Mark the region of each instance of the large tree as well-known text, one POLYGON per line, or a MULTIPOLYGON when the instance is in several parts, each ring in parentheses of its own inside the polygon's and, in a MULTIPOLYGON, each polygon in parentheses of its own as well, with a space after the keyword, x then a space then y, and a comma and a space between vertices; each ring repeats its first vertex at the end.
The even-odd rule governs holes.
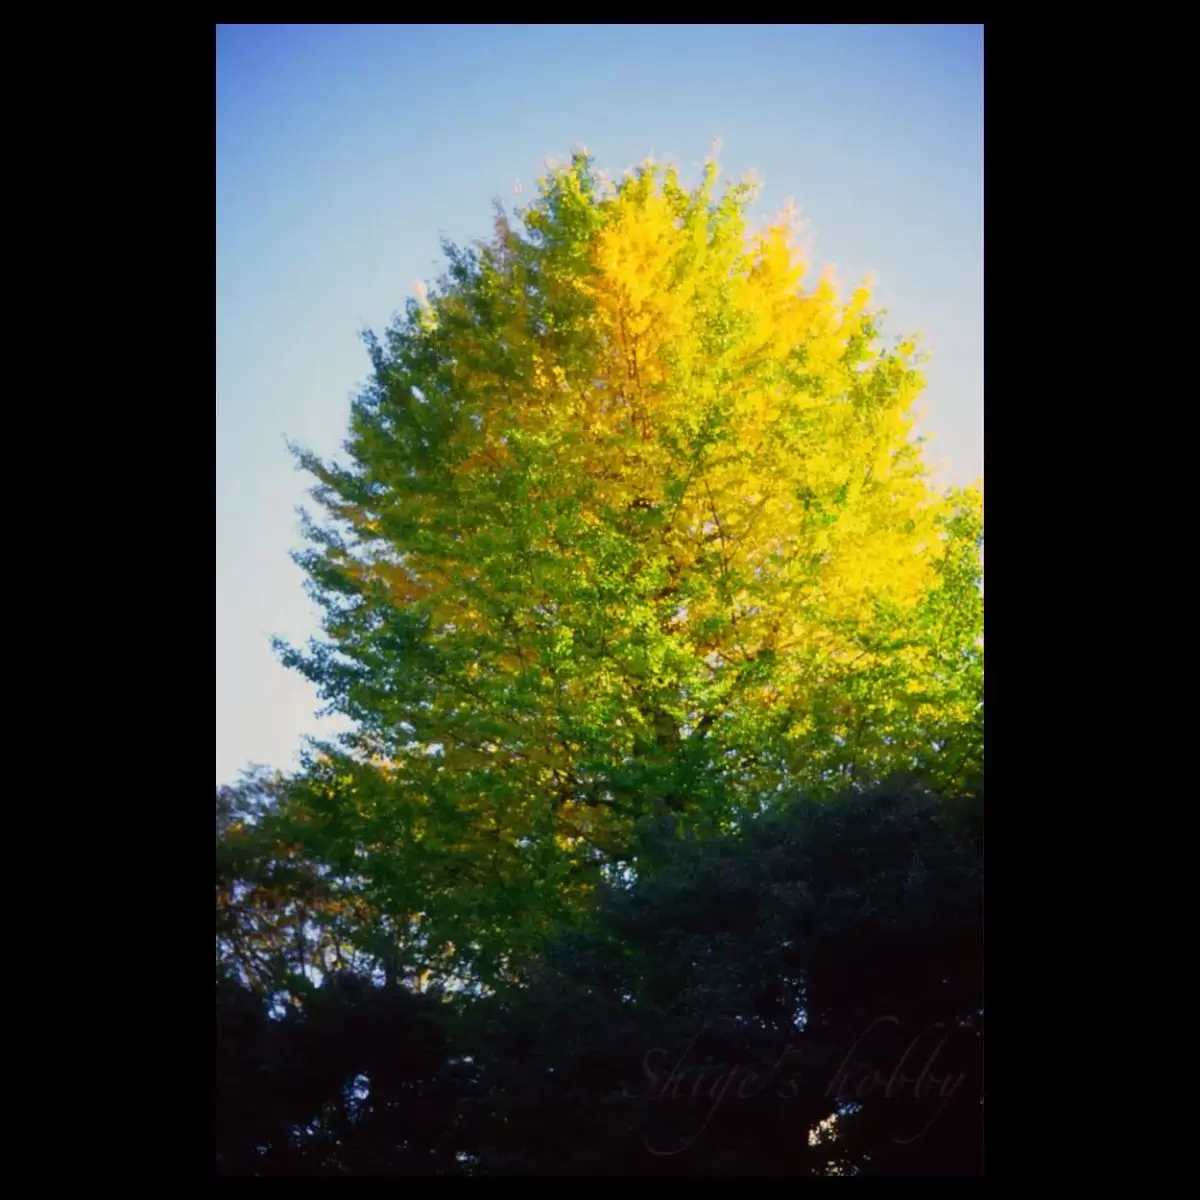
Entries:
POLYGON ((448 245, 449 273, 380 338, 367 337, 374 377, 355 405, 344 464, 301 455, 327 519, 306 525, 311 546, 300 558, 325 612, 325 641, 283 653, 359 731, 314 762, 290 809, 294 841, 331 851, 399 941, 430 970, 461 962, 492 978, 586 904, 602 872, 618 871, 637 856, 639 821, 664 817, 707 834, 727 829, 770 796, 801 787, 816 795, 914 768, 933 787, 968 786, 981 768, 981 498, 976 490, 940 495, 930 486, 912 430, 911 404, 922 383, 912 342, 885 347, 864 286, 844 301, 827 274, 809 288, 789 216, 749 233, 749 184, 718 191, 715 162, 690 191, 673 170, 647 165, 611 186, 581 153, 542 180, 538 199, 514 221, 498 213, 493 239, 466 251, 448 245))

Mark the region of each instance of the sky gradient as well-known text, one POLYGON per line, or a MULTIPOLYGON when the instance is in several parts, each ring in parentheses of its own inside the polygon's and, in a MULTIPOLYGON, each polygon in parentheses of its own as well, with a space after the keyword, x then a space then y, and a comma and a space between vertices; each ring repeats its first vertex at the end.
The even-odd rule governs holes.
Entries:
POLYGON ((301 642, 318 633, 317 612, 288 553, 301 546, 297 517, 309 486, 286 450, 285 437, 327 456, 337 453, 347 429, 350 402, 370 371, 359 330, 385 327, 420 281, 441 274, 440 237, 463 243, 490 234, 494 197, 510 205, 528 201, 548 156, 566 157, 581 142, 613 176, 650 155, 679 164, 686 184, 694 182, 715 138, 721 138, 722 177, 736 179, 753 167, 765 183, 753 216, 767 216, 793 197, 807 223, 813 277, 830 262, 847 289, 871 271, 887 337, 919 332, 930 360, 920 431, 932 439, 926 454, 942 483, 971 483, 983 472, 983 26, 275 26, 219 26, 216 37, 217 367, 217 782, 229 783, 251 762, 289 770, 306 734, 329 735, 345 723, 314 718, 320 702, 308 682, 280 666, 268 642, 273 633, 301 642))

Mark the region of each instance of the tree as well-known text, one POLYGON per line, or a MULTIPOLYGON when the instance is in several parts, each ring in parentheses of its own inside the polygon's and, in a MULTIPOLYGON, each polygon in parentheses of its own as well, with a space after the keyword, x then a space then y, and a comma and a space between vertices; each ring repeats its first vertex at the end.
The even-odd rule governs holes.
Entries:
POLYGON ((522 980, 481 998, 434 989, 424 994, 349 971, 332 972, 293 1005, 273 1006, 261 990, 226 981, 217 986, 217 1151, 221 1174, 435 1175, 979 1174, 982 1166, 982 804, 978 799, 934 796, 902 781, 831 798, 793 797, 733 833, 702 841, 661 822, 656 832, 658 871, 629 885, 601 885, 591 928, 561 933, 525 969, 522 980))
POLYGON ((457 1154, 469 1133, 461 1119, 470 1110, 472 1070, 452 1053, 449 1039, 468 1006, 446 1007, 444 990, 414 969, 401 970, 387 914, 372 906, 370 892, 349 869, 335 838, 326 838, 319 854, 309 854, 290 836, 302 781, 257 774, 217 793, 216 888, 216 1168, 218 1175, 456 1174, 462 1170, 457 1154))
POLYGON ((302 1005, 273 1013, 262 994, 229 981, 217 985, 216 1163, 217 1175, 425 1175, 461 1173, 458 1152, 470 1135, 460 1119, 469 1110, 471 1069, 453 1056, 437 1000, 396 986, 379 986, 352 972, 337 972, 310 991, 302 1005))
POLYGON ((239 785, 220 789, 217 794, 216 886, 216 945, 218 982, 247 987, 262 996, 281 996, 286 1002, 309 993, 326 973, 350 970, 369 971, 375 963, 386 960, 391 939, 371 936, 380 916, 369 907, 358 880, 339 867, 337 842, 327 838, 317 854, 309 853, 288 833, 297 816, 297 800, 302 793, 298 781, 261 774, 246 776, 239 785))
POLYGON ((749 184, 716 194, 717 164, 689 191, 673 169, 647 165, 611 187, 581 153, 541 181, 540 197, 514 221, 499 212, 492 241, 466 250, 447 245, 449 273, 380 338, 366 337, 375 376, 355 405, 344 466, 301 453, 327 521, 306 523, 310 549, 298 557, 325 612, 325 641, 282 651, 358 729, 341 747, 325 746, 293 802, 290 838, 309 849, 334 844, 410 959, 494 981, 510 972, 560 924, 586 912, 598 882, 637 861, 643 822, 664 817, 708 836, 731 828, 772 797, 803 787, 817 796, 909 768, 934 787, 968 786, 981 770, 980 493, 935 494, 911 436, 911 403, 922 383, 912 342, 885 349, 865 286, 843 303, 829 275, 807 289, 789 215, 748 235, 749 184))
POLYGON ((629 888, 602 888, 595 927, 556 940, 522 985, 496 995, 480 1045, 481 1085, 496 1103, 489 1135, 480 1144, 481 1170, 526 1174, 979 1174, 982 1168, 982 802, 968 798, 942 798, 898 783, 822 801, 803 796, 749 822, 739 833, 701 842, 664 831, 659 872, 629 888))

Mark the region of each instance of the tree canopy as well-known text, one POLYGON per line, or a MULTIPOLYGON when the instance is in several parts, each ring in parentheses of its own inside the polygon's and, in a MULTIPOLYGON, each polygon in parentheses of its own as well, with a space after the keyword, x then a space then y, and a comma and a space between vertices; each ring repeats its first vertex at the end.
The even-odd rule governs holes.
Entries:
POLYGON ((610 185, 583 153, 544 177, 537 201, 511 218, 498 212, 492 239, 466 250, 447 245, 448 273, 381 337, 367 336, 374 377, 354 405, 346 463, 327 463, 301 451, 325 519, 306 523, 311 547, 299 558, 325 611, 325 640, 284 654, 358 730, 313 766, 297 832, 334 841, 384 910, 404 917, 427 960, 468 962, 487 978, 587 905, 599 878, 636 860, 638 820, 664 814, 708 834, 728 829, 777 791, 800 788, 819 794, 915 768, 933 787, 966 787, 981 771, 981 495, 971 489, 940 496, 930 485, 911 426, 921 379, 914 342, 885 347, 864 285, 842 299, 828 273, 808 287, 790 213, 752 232, 749 183, 718 190, 715 161, 690 191, 672 168, 648 164, 610 185))

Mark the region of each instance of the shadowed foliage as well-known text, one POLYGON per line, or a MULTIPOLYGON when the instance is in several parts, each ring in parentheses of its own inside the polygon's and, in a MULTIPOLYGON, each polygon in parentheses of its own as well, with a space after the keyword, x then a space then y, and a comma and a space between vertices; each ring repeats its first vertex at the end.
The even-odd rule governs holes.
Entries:
POLYGON ((645 835, 658 851, 654 876, 601 892, 594 924, 554 940, 521 980, 485 996, 378 986, 361 977, 333 978, 271 1017, 267 998, 229 983, 219 984, 218 1138, 223 1172, 238 1174, 976 1174, 982 1172, 982 802, 976 797, 945 799, 897 784, 821 802, 805 798, 707 843, 660 828, 645 835))

